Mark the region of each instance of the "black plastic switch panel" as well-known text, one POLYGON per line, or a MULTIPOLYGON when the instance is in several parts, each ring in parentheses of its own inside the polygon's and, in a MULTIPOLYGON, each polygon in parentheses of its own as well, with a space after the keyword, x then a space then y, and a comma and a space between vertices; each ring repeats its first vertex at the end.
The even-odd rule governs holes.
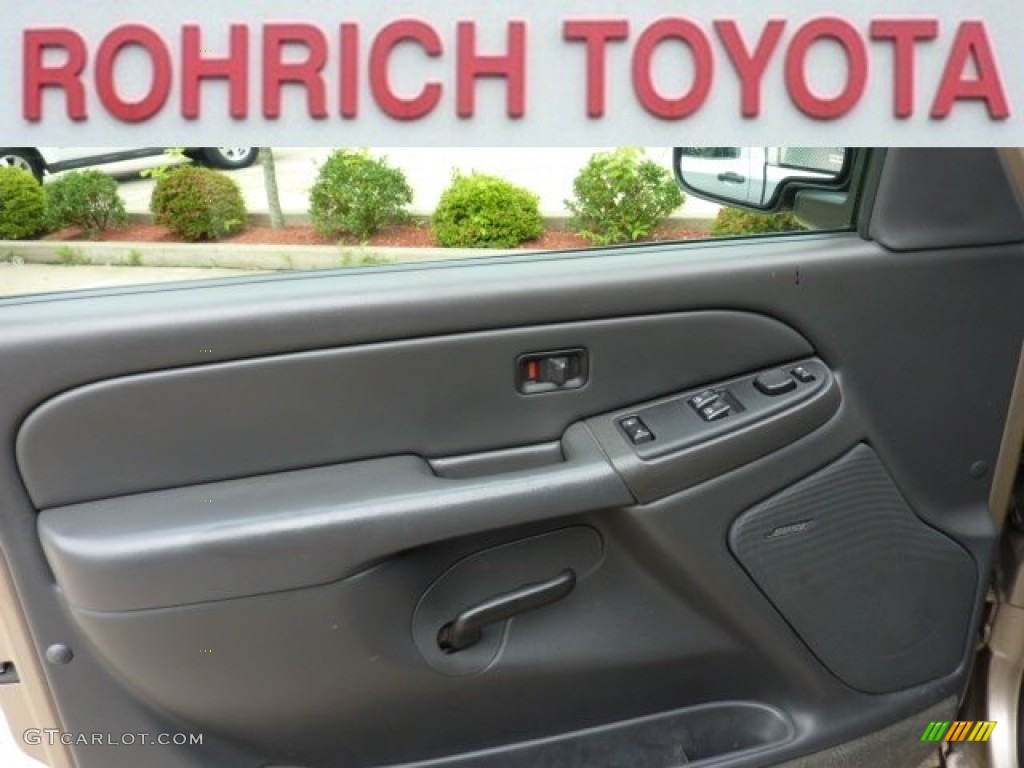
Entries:
POLYGON ((699 414, 704 421, 713 422, 725 418, 730 415, 731 407, 727 402, 720 400, 700 409, 699 414))
POLYGON ((763 373, 754 380, 754 386, 763 394, 770 396, 777 396, 790 392, 796 388, 797 382, 790 374, 780 368, 763 373))
POLYGON ((816 379, 815 375, 801 365, 791 370, 791 374, 802 383, 809 383, 815 381, 816 379))
POLYGON ((620 420, 619 426, 634 445, 640 445, 654 441, 655 437, 653 433, 640 418, 633 416, 620 420))
POLYGON ((720 398, 720 393, 712 389, 708 389, 690 398, 689 403, 695 410, 699 411, 706 406, 716 401, 720 398))
MULTIPOLYGON (((805 360, 795 360, 726 380, 705 382, 702 386, 651 402, 631 405, 626 409, 600 417, 600 430, 612 429, 622 435, 637 457, 645 461, 687 450, 704 442, 715 440, 807 403, 834 384, 829 370, 820 359, 810 358, 805 360)), ((626 447, 621 442, 614 448, 621 450, 626 447)))

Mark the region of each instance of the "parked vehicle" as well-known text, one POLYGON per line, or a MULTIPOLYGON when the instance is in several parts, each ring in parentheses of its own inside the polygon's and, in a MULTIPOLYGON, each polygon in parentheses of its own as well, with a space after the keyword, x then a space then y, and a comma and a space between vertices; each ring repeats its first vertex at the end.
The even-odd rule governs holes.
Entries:
MULTIPOLYGON (((44 147, 18 147, 0 148, 0 167, 18 167, 30 172, 41 181, 45 175, 70 170, 159 155, 166 151, 165 147, 121 148, 72 147, 68 148, 44 147)), ((258 157, 258 147, 196 147, 186 149, 186 155, 198 162, 214 167, 225 169, 235 169, 251 166, 258 157)))
POLYGON ((769 147, 679 147, 677 151, 677 164, 686 185, 696 194, 716 202, 760 208, 770 205, 782 181, 798 177, 810 181, 828 182, 839 177, 843 170, 845 154, 843 148, 769 147))

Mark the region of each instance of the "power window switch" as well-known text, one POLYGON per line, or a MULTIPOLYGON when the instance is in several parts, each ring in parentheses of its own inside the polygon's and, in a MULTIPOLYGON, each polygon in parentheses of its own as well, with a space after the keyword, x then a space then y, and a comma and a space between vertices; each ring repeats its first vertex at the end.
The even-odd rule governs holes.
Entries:
POLYGON ((708 389, 690 398, 689 403, 693 409, 699 412, 705 407, 720 399, 720 393, 712 389, 708 389))
POLYGON ((718 400, 700 409, 698 412, 702 419, 707 422, 712 422, 720 420, 730 415, 731 411, 731 406, 726 402, 722 400, 718 400))
POLYGON ((651 442, 655 440, 654 434, 640 418, 633 416, 620 420, 619 425, 627 437, 633 445, 639 445, 651 442))
POLYGON ((802 366, 799 366, 792 369, 790 373, 798 380, 803 383, 809 383, 815 381, 816 378, 814 374, 806 368, 802 366))

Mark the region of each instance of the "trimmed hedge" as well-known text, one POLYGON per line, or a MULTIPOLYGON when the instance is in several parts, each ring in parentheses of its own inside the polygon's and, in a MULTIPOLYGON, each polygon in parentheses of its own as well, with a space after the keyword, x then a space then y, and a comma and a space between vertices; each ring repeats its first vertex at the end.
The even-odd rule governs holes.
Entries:
POLYGON ((727 207, 720 210, 711 229, 711 236, 720 237, 778 233, 805 230, 806 228, 798 222, 792 213, 765 214, 727 207))
POLYGON ((565 201, 565 205, 572 214, 572 226, 578 234, 600 245, 634 242, 645 239, 675 210, 683 204, 685 197, 669 170, 646 158, 642 149, 626 147, 595 154, 574 180, 574 197, 565 201))
POLYGON ((331 154, 320 170, 310 193, 310 213, 317 230, 326 237, 353 235, 364 240, 387 226, 408 220, 407 208, 412 202, 413 192, 403 172, 389 165, 385 158, 375 158, 367 150, 338 150, 331 154))
POLYGON ((46 196, 43 188, 31 173, 22 169, 3 167, 0 171, 0 239, 9 240, 18 240, 32 238, 46 229, 46 196))
POLYGON ((176 168, 157 180, 152 196, 150 208, 158 225, 165 226, 185 241, 215 240, 240 231, 246 226, 247 214, 242 194, 237 184, 225 174, 206 168, 188 165, 176 168))
POLYGON ((477 173, 462 175, 457 173, 448 189, 443 193, 433 217, 435 238, 444 247, 511 248, 538 237, 543 233, 544 227, 539 208, 539 199, 536 195, 501 178, 477 173))
POLYGON ((99 171, 88 170, 83 172, 69 172, 48 185, 46 189, 49 223, 53 229, 70 226, 85 229, 90 237, 114 227, 122 227, 128 222, 124 203, 118 192, 118 183, 114 178, 99 171))

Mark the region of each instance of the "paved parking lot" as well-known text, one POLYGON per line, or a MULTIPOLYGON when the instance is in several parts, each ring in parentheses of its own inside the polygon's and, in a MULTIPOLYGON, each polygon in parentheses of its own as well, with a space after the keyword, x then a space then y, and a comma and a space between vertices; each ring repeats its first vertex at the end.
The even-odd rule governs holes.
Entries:
MULTIPOLYGON (((572 194, 572 181, 597 148, 432 148, 375 148, 373 152, 386 155, 391 163, 405 172, 414 191, 413 211, 417 213, 431 213, 456 169, 467 173, 474 170, 498 175, 529 189, 540 196, 542 213, 547 216, 566 216, 563 200, 572 194)), ((287 213, 305 213, 308 209, 308 194, 319 167, 331 152, 330 148, 286 148, 274 148, 282 206, 287 213)), ((147 212, 154 181, 139 175, 139 170, 160 165, 167 161, 162 158, 149 158, 105 166, 121 183, 121 193, 130 212, 147 212)), ((249 210, 255 212, 266 211, 266 199, 261 169, 258 165, 232 173, 242 188, 249 210)), ((713 216, 719 206, 690 198, 684 207, 683 214, 692 217, 713 216)), ((667 168, 671 166, 671 150, 667 148, 648 148, 648 155, 667 168)))

